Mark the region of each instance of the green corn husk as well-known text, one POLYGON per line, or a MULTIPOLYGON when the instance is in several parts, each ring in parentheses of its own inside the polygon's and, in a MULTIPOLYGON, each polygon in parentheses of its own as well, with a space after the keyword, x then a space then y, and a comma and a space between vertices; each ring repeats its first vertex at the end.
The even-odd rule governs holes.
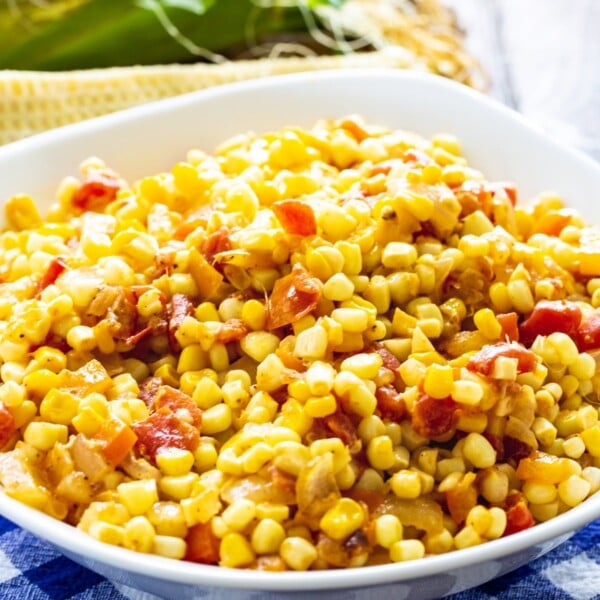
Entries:
POLYGON ((0 6, 0 69, 19 69, 52 71, 101 67, 189 62, 203 57, 219 61, 219 55, 233 49, 246 47, 249 41, 257 41, 273 35, 306 31, 307 25, 298 4, 311 11, 323 6, 338 7, 345 0, 314 0, 282 3, 246 0, 47 0, 42 4, 24 0, 14 0, 0 6), (169 24, 175 27, 169 33, 169 24))

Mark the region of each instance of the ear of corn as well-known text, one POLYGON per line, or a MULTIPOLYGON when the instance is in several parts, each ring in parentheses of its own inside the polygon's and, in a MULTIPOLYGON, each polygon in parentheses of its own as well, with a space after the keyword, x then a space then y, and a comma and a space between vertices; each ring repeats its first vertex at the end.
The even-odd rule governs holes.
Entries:
POLYGON ((114 68, 65 73, 51 73, 6 71, 0 72, 0 145, 46 130, 130 107, 140 103, 177 95, 217 85, 271 75, 341 68, 363 68, 376 67, 404 68, 417 65, 410 53, 398 48, 389 48, 381 51, 359 54, 298 58, 294 57, 227 62, 222 64, 204 64, 114 68))

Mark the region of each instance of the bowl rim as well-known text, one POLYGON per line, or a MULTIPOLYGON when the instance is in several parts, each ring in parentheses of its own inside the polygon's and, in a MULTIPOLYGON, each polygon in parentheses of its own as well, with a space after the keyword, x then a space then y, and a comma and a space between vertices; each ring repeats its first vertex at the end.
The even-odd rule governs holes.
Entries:
MULTIPOLYGON (((576 507, 546 522, 516 534, 477 546, 409 562, 348 569, 300 572, 269 573, 237 569, 233 577, 227 577, 229 572, 221 567, 179 561, 151 555, 145 555, 99 542, 79 530, 0 493, 0 514, 37 536, 73 554, 122 570, 166 581, 230 589, 276 591, 281 592, 356 588, 406 582, 502 558, 577 530, 600 516, 600 493, 595 494, 576 507)), ((0 148, 0 162, 14 153, 22 153, 37 145, 49 146, 58 143, 68 143, 71 139, 149 115, 159 116, 206 99, 213 100, 257 89, 278 89, 294 85, 317 85, 324 81, 349 79, 367 85, 375 80, 388 79, 411 81, 428 86, 437 92, 448 92, 487 106, 489 110, 504 119, 510 119, 564 153, 571 155, 586 169, 594 169, 600 178, 600 165, 580 151, 562 145, 514 111, 499 102, 465 86, 439 76, 419 72, 388 69, 353 69, 282 75, 228 84, 146 104, 35 135, 12 143, 0 148)))

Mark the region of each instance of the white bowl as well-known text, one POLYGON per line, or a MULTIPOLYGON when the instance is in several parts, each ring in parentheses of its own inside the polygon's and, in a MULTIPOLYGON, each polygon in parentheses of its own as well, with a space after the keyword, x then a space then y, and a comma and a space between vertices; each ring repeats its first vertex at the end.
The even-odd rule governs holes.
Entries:
MULTIPOLYGON (((491 179, 516 181, 522 198, 548 189, 558 192, 591 221, 600 223, 600 204, 593 201, 600 190, 600 169, 595 162, 546 138, 515 113, 484 96, 442 78, 407 72, 370 70, 293 75, 229 85, 147 105, 50 132, 0 148, 0 202, 15 193, 29 193, 42 205, 51 202, 58 182, 67 174, 76 174, 80 161, 93 154, 101 157, 128 179, 164 170, 185 157, 186 150, 193 147, 210 150, 227 137, 250 130, 259 132, 293 124, 306 126, 321 118, 360 113, 373 122, 429 135, 442 131, 457 134, 471 163, 491 179)), ((238 599, 259 591, 276 592, 278 597, 303 597, 326 591, 329 600, 377 597, 398 600, 409 597, 425 599, 457 592, 499 576, 547 552, 600 515, 600 493, 564 514, 520 533, 479 546, 413 562, 347 570, 300 573, 267 573, 229 570, 138 554, 97 542, 86 535, 0 494, 0 513, 36 535, 51 542, 70 558, 113 580, 167 597, 238 599)))

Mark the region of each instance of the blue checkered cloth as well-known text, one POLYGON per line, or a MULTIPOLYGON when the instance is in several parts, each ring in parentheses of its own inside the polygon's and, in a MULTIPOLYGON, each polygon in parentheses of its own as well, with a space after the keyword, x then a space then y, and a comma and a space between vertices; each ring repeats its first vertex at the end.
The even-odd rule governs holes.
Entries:
MULTIPOLYGON (((52 546, 38 539, 0 516, 0 600, 65 600, 69 599, 86 600, 157 600, 158 597, 114 583, 64 557, 52 546)), ((450 600, 566 600, 570 599, 583 600, 600 599, 600 519, 587 527, 556 549, 530 564, 469 591, 451 596, 450 600)))

